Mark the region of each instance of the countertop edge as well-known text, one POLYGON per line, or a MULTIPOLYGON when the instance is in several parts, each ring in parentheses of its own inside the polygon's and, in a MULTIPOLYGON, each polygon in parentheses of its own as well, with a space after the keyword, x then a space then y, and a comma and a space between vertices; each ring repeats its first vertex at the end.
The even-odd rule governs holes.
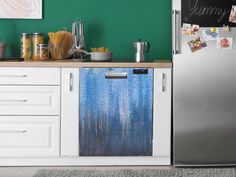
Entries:
POLYGON ((23 62, 12 61, 8 61, 0 62, 0 67, 63 67, 67 68, 86 67, 96 68, 109 67, 117 67, 126 68, 131 67, 154 68, 171 68, 172 66, 172 62, 170 61, 165 61, 167 60, 163 61, 145 62, 144 63, 126 62, 86 62, 66 61, 55 61, 35 62, 27 62, 21 61, 23 62))

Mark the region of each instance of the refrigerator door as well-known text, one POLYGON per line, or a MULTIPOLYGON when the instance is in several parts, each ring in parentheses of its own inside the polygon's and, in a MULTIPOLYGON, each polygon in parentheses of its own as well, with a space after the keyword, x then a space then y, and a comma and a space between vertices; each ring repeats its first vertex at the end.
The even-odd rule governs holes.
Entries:
MULTIPOLYGON (((175 166, 193 166, 197 165, 201 166, 208 165, 214 166, 236 164, 236 76, 236 46, 234 42, 233 46, 233 50, 216 49, 216 41, 207 41, 207 47, 192 53, 189 47, 188 42, 194 38, 193 36, 181 36, 181 26, 180 17, 177 17, 176 29, 173 29, 177 42, 173 44, 179 44, 179 52, 173 55, 173 133, 173 162, 175 166)), ((236 30, 232 28, 230 32, 223 32, 220 28, 220 36, 235 38, 236 30)), ((180 16, 181 5, 179 0, 173 0, 173 8, 178 11, 180 16)))

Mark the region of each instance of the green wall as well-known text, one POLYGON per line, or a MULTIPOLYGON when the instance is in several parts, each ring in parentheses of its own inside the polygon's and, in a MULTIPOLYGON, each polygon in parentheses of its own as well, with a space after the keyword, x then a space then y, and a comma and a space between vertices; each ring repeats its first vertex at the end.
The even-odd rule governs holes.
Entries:
POLYGON ((151 42, 151 48, 150 53, 146 55, 146 59, 171 59, 171 0, 100 0, 44 0, 44 15, 43 20, 0 20, 0 39, 10 44, 7 50, 7 56, 9 57, 13 56, 16 57, 20 55, 20 33, 25 32, 40 32, 47 33, 50 31, 56 31, 61 27, 66 27, 71 31, 71 23, 73 19, 80 18, 85 22, 85 39, 88 47, 95 47, 104 46, 109 48, 113 53, 113 58, 121 60, 134 58, 134 50, 131 42, 139 40, 140 39, 151 42))

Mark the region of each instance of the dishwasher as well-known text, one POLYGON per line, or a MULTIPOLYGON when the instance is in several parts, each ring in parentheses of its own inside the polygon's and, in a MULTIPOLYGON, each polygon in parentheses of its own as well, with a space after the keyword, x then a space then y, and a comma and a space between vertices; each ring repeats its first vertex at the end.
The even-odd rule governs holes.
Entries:
POLYGON ((80 86, 79 131, 79 156, 152 156, 153 124, 153 68, 80 68, 80 86))

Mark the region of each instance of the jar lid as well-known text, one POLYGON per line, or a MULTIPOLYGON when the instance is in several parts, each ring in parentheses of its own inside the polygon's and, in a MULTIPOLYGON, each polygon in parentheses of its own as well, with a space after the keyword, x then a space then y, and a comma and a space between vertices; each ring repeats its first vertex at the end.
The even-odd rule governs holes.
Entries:
POLYGON ((38 35, 43 35, 43 33, 34 33, 32 34, 37 36, 38 35))
POLYGON ((30 36, 32 34, 30 33, 21 33, 22 36, 30 36))
POLYGON ((47 44, 37 44, 37 47, 44 48, 48 46, 47 44))

